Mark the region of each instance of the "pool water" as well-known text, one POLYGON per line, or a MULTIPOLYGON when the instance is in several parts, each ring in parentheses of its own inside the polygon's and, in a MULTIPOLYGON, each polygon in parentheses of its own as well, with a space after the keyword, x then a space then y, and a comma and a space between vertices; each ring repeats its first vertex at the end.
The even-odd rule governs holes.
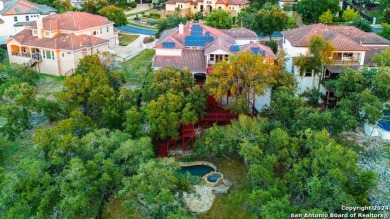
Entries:
POLYGON ((186 174, 187 172, 192 175, 202 177, 207 174, 215 170, 211 167, 206 165, 193 165, 195 166, 190 166, 182 167, 180 171, 182 174, 186 174))
POLYGON ((383 118, 378 122, 378 126, 387 131, 390 131, 390 127, 389 118, 383 118))
POLYGON ((214 182, 212 183, 216 182, 222 177, 221 174, 211 174, 213 175, 209 175, 207 178, 207 181, 212 182, 214 182))

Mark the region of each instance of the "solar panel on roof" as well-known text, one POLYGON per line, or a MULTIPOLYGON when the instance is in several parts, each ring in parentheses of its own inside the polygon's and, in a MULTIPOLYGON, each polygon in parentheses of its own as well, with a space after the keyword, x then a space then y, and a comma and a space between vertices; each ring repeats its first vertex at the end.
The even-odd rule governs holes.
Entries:
POLYGON ((205 32, 205 35, 203 35, 203 27, 199 25, 193 25, 191 28, 191 34, 185 38, 185 46, 205 46, 206 42, 211 41, 215 40, 214 39, 210 34, 209 30, 205 32))
POLYGON ((175 43, 173 42, 163 42, 162 45, 163 48, 174 48, 175 47, 175 43))
POLYGON ((256 55, 260 53, 264 58, 265 54, 265 51, 259 48, 255 47, 256 48, 251 48, 251 51, 256 55))
POLYGON ((231 45, 230 47, 230 51, 239 51, 240 49, 238 45, 231 45))

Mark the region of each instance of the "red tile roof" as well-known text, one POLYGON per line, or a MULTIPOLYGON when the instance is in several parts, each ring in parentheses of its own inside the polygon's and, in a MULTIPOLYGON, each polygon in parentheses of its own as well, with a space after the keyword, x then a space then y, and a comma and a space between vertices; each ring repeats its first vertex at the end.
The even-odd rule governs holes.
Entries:
POLYGON ((234 28, 225 30, 221 30, 225 33, 229 35, 234 38, 245 39, 258 39, 258 35, 253 31, 249 29, 242 27, 240 28, 234 28))
POLYGON ((220 4, 235 5, 246 5, 250 4, 250 1, 248 0, 217 0, 216 4, 220 4))
POLYGON ((33 3, 25 0, 13 0, 9 1, 3 2, 4 6, 4 10, 0 10, 0 14, 5 15, 10 15, 29 14, 49 14, 55 12, 57 12, 57 9, 50 7, 50 6, 33 3))
POLYGON ((263 44, 256 42, 257 43, 252 43, 242 46, 242 47, 240 51, 249 51, 253 48, 258 48, 266 52, 264 58, 274 59, 278 58, 277 57, 274 53, 271 48, 263 44))
POLYGON ((390 41, 374 33, 365 32, 365 31, 359 29, 359 28, 352 26, 328 26, 328 28, 337 32, 353 40, 358 43, 367 44, 372 44, 379 45, 377 44, 389 45, 390 41))
POLYGON ((201 72, 205 72, 206 68, 206 62, 203 50, 193 49, 184 49, 181 56, 166 56, 156 55, 154 58, 153 62, 152 67, 157 68, 162 68, 166 66, 173 66, 182 69, 186 67, 191 71, 201 72))
MULTIPOLYGON (((59 30, 74 31, 78 31, 91 28, 96 27, 102 26, 115 23, 105 17, 91 14, 84 12, 66 12, 62 14, 54 14, 47 16, 43 18, 43 30, 52 31, 59 30)), ((32 29, 36 29, 35 23, 32 29)))
POLYGON ((86 35, 80 35, 78 36, 74 34, 67 34, 63 33, 59 34, 52 38, 41 38, 41 39, 37 37, 32 35, 32 30, 25 29, 20 32, 11 38, 23 46, 27 46, 41 48, 55 49, 72 50, 76 50, 90 47, 94 45, 107 44, 109 43, 109 40, 105 40, 100 38, 86 35))
POLYGON ((314 25, 309 25, 298 28, 292 30, 282 31, 282 33, 287 40, 295 47, 308 47, 310 38, 314 35, 321 35, 326 41, 331 41, 336 50, 341 51, 364 51, 369 50, 363 46, 359 43, 336 31, 323 24, 312 24, 314 25))

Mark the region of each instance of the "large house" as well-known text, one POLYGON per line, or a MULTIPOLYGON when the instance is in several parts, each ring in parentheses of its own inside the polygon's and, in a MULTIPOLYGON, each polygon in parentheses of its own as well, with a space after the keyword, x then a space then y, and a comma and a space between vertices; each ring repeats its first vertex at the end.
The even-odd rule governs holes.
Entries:
POLYGON ((59 76, 65 76, 71 74, 78 64, 80 59, 84 56, 94 54, 100 52, 108 51, 110 45, 118 45, 118 34, 111 21, 104 17, 82 12, 68 12, 61 14, 56 14, 50 15, 44 18, 40 18, 35 21, 28 24, 26 28, 6 41, 10 63, 25 64, 35 68, 39 72, 59 76))
MULTIPOLYGON (((290 30, 282 31, 283 39, 279 42, 279 46, 285 50, 288 61, 286 67, 288 71, 293 73, 298 77, 299 87, 299 93, 318 86, 319 80, 335 79, 343 68, 347 67, 359 69, 363 67, 373 67, 373 63, 372 59, 374 55, 385 49, 390 45, 390 41, 374 33, 365 32, 353 26, 329 26, 322 24, 313 24, 290 30), (324 73, 321 78, 310 71, 301 76, 299 69, 296 65, 293 64, 294 58, 307 53, 309 49, 309 40, 314 35, 321 35, 326 41, 331 41, 335 49, 332 54, 333 64, 325 66, 324 73)), ((321 91, 331 97, 334 95, 331 90, 327 91, 324 87, 321 86, 321 91)))
POLYGON ((24 24, 27 22, 33 21, 39 18, 42 18, 50 14, 54 14, 58 11, 56 9, 48 6, 34 3, 24 0, 13 0, 4 2, 3 0, 0 0, 0 44, 4 43, 6 39, 10 38, 10 36, 14 35, 24 29, 24 24))
MULTIPOLYGON (((157 69, 167 66, 172 66, 183 69, 188 68, 194 76, 198 84, 203 82, 206 78, 208 73, 212 72, 212 67, 215 63, 227 58, 232 55, 236 55, 239 52, 250 51, 256 54, 261 54, 267 62, 271 59, 277 59, 271 48, 263 44, 259 43, 259 39, 256 33, 246 28, 237 28, 226 30, 221 30, 210 27, 203 24, 188 24, 186 25, 180 24, 179 27, 164 31, 154 48, 156 53, 153 59, 152 68, 157 69)), ((269 97, 270 91, 268 90, 265 96, 254 98, 256 99, 255 108, 258 110, 269 104, 269 97)), ((220 104, 225 105, 228 100, 222 99, 220 104)))
POLYGON ((250 5, 250 0, 168 0, 165 4, 166 7, 165 12, 167 14, 175 13, 179 12, 182 16, 191 15, 200 12, 206 14, 214 10, 222 10, 229 11, 233 17, 237 16, 240 11, 244 8, 250 5))

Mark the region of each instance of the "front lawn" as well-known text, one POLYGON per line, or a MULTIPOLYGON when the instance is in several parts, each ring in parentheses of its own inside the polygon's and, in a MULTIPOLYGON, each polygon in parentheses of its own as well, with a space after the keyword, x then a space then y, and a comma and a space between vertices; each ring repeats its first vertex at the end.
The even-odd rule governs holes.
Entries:
POLYGON ((139 35, 124 34, 122 33, 120 34, 119 35, 119 45, 122 46, 126 46, 131 43, 139 37, 139 35))

